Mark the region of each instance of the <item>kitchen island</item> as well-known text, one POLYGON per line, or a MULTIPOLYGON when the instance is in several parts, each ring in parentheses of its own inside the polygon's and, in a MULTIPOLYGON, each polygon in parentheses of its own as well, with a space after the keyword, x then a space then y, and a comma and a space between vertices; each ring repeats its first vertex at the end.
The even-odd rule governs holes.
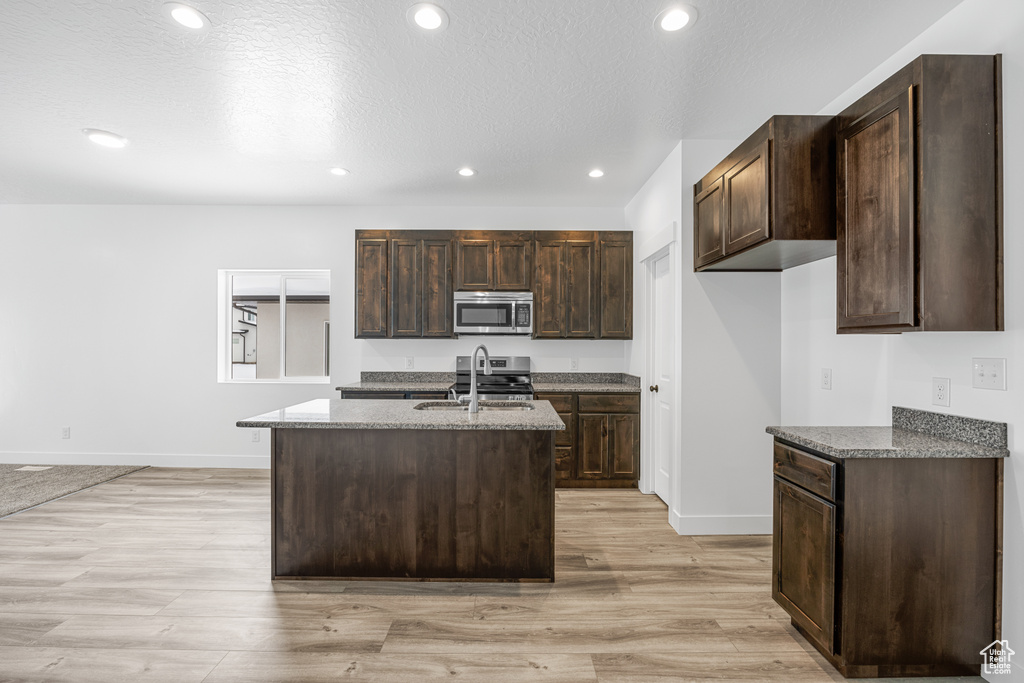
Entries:
POLYGON ((433 404, 415 400, 335 400, 319 399, 239 421, 239 428, 271 428, 272 532, 272 576, 276 579, 340 579, 546 581, 554 580, 554 433, 566 427, 547 401, 528 401, 507 411, 481 402, 484 411, 474 414, 435 405, 425 411, 415 407, 433 404))

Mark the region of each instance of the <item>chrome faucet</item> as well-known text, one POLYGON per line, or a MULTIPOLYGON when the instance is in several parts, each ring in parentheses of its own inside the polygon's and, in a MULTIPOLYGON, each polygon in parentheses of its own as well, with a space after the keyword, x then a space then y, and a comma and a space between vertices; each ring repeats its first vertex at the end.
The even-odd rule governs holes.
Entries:
MULTIPOLYGON (((474 349, 471 359, 471 366, 470 393, 468 399, 469 404, 468 413, 479 413, 479 399, 477 385, 477 353, 482 350, 484 355, 484 374, 488 376, 492 374, 488 351, 485 345, 481 344, 474 349)), ((465 401, 466 397, 460 397, 460 400, 465 401)))

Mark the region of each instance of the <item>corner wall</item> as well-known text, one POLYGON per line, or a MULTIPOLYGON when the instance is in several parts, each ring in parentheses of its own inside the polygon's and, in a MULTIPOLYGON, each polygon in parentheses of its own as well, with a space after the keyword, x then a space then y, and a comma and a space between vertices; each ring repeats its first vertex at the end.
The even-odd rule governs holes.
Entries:
MULTIPOLYGON (((781 343, 780 280, 779 273, 693 273, 692 186, 741 141, 683 141, 626 208, 627 226, 634 231, 634 241, 638 246, 676 220, 681 224, 677 266, 680 286, 682 320, 679 327, 677 377, 679 392, 677 439, 669 517, 670 524, 681 534, 738 534, 771 533, 771 468, 763 465, 773 443, 763 428, 781 421, 780 359, 781 343)), ((635 330, 630 366, 635 374, 645 374, 644 330, 635 330)), ((643 326, 643 298, 636 300, 636 327, 643 326)), ((637 292, 643 292, 643 263, 637 262, 637 292)))

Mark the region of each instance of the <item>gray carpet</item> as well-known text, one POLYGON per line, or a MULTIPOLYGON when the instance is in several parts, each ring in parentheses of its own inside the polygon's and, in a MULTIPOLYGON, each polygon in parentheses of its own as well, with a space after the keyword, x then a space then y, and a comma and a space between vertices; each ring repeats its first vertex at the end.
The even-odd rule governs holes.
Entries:
POLYGON ((11 514, 124 475, 144 468, 144 466, 35 465, 0 464, 0 518, 11 514), (25 468, 48 468, 37 470, 21 470, 25 468))

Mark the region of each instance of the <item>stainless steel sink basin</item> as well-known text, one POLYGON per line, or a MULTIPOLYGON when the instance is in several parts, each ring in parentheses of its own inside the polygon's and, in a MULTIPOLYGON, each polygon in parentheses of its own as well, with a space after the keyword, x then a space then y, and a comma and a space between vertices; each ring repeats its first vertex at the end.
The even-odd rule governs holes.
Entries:
MULTIPOLYGON (((535 409, 533 405, 515 401, 479 401, 479 409, 482 411, 526 411, 535 409)), ((463 404, 453 401, 430 401, 416 404, 413 408, 417 410, 444 411, 468 411, 468 405, 463 404)))

